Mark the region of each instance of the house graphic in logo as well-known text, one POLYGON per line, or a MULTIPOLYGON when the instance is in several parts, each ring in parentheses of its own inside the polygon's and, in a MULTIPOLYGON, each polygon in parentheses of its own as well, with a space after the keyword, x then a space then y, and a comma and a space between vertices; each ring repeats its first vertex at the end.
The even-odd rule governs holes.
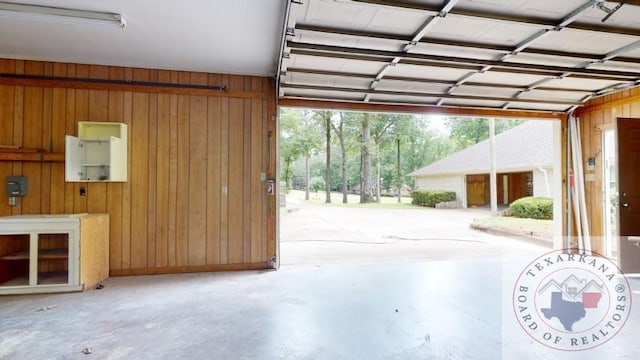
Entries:
POLYGON ((561 282, 552 279, 542 286, 538 292, 538 297, 542 298, 550 296, 550 306, 539 308, 546 319, 550 320, 555 317, 559 320, 565 331, 573 331, 573 325, 584 318, 587 314, 587 309, 598 309, 605 287, 594 280, 579 279, 578 277, 572 274, 561 282))
POLYGON ((624 326, 629 316, 632 300, 632 293, 628 280, 614 262, 596 253, 577 253, 572 249, 559 249, 539 256, 528 264, 519 275, 513 287, 512 299, 515 319, 523 330, 538 343, 552 349, 566 351, 580 351, 594 348, 611 340, 624 326))

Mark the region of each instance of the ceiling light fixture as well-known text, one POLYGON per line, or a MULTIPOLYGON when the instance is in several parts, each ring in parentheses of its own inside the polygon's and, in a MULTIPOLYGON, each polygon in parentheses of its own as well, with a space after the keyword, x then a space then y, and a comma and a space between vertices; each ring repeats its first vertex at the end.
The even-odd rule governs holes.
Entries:
POLYGON ((123 29, 126 25, 126 20, 121 14, 104 12, 71 9, 45 6, 13 3, 5 2, 0 2, 0 16, 47 21, 77 23, 115 25, 123 29))

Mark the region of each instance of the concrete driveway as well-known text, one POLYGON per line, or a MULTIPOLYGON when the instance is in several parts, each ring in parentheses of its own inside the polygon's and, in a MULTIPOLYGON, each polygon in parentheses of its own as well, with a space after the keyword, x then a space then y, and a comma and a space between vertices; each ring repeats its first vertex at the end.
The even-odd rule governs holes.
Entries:
POLYGON ((286 209, 281 208, 280 235, 281 264, 286 266, 298 264, 319 265, 330 263, 361 263, 449 259, 486 258, 520 256, 546 252, 550 249, 519 239, 492 235, 471 229, 469 225, 474 218, 491 216, 486 209, 377 208, 318 204, 288 197, 286 209))

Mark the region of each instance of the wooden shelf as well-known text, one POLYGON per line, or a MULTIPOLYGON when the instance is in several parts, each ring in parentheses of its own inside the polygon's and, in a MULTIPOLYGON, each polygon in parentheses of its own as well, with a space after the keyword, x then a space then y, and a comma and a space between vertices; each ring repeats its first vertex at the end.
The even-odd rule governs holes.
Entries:
MULTIPOLYGON (((64 259, 68 259, 68 249, 64 248, 62 249, 42 249, 39 251, 38 258, 40 260, 49 260, 64 259)), ((5 260, 29 260, 29 251, 23 251, 2 256, 0 259, 5 260)))
POLYGON ((111 140, 108 138, 83 138, 84 141, 89 142, 108 142, 111 140))
POLYGON ((90 288, 109 276, 109 214, 34 214, 0 217, 0 295, 76 291, 90 288))
POLYGON ((61 284, 66 284, 68 281, 68 271, 56 271, 52 272, 38 272, 38 284, 44 285, 61 284))
POLYGON ((29 279, 28 275, 22 275, 24 276, 19 276, 9 280, 2 283, 0 283, 0 287, 7 286, 28 286, 29 284, 29 279))
POLYGON ((46 151, 42 149, 36 149, 4 148, 0 147, 0 161, 25 161, 48 162, 64 162, 65 158, 64 153, 58 153, 46 151))
MULTIPOLYGON (((68 273, 65 271, 57 271, 53 272, 40 272, 38 275, 38 285, 49 285, 66 284, 68 281, 68 273)), ((29 284, 29 279, 28 275, 23 275, 12 279, 0 284, 0 286, 25 286, 29 284)))

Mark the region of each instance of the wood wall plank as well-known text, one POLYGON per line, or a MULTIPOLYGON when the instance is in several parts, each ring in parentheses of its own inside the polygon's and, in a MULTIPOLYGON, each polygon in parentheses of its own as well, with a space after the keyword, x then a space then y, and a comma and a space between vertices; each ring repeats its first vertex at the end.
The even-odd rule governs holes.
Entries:
MULTIPOLYGON (((107 121, 109 109, 109 91, 88 90, 88 116, 86 120, 91 121, 107 121)), ((107 211, 107 183, 102 183, 96 182, 87 184, 87 211, 91 213, 103 213, 107 211)), ((90 66, 90 77, 108 78, 108 68, 101 66, 90 66)))
POLYGON ((253 263, 263 261, 264 257, 261 244, 263 240, 262 235, 263 231, 262 212, 262 206, 264 199, 263 183, 262 179, 263 167, 262 157, 263 153, 262 140, 263 140, 262 123, 262 101, 258 100, 251 100, 251 107, 250 140, 251 144, 250 149, 250 166, 251 180, 249 184, 250 187, 251 199, 249 206, 250 212, 250 234, 247 235, 250 242, 250 257, 249 261, 253 263))
MULTIPOLYGON (((110 228, 110 268, 120 268, 122 263, 122 230, 123 196, 123 183, 109 183, 107 197, 107 211, 110 216, 109 226, 110 228)), ((107 121, 112 122, 124 122, 124 93, 110 91, 108 95, 108 108, 107 121)), ((111 77, 118 77, 125 75, 121 72, 115 72, 111 70, 111 77)))
MULTIPOLYGON (((66 89, 65 120, 65 135, 77 135, 75 115, 75 97, 76 93, 75 90, 66 89)), ((64 213, 74 213, 74 199, 76 192, 75 193, 76 188, 75 183, 65 182, 64 187, 64 213)), ((68 74, 75 74, 75 67, 68 66, 67 69, 68 74)))
POLYGON ((132 257, 131 266, 134 268, 143 268, 148 266, 148 249, 147 245, 148 241, 148 193, 147 189, 149 185, 148 178, 148 137, 149 115, 149 94, 134 93, 133 96, 131 134, 131 153, 137 156, 130 156, 131 162, 131 170, 129 181, 131 184, 131 252, 136 255, 132 257))
POLYGON ((221 249, 220 236, 221 212, 221 115, 221 102, 219 98, 208 98, 207 126, 207 206, 206 227, 207 231, 206 236, 206 262, 209 264, 220 264, 220 253, 221 249))
MULTIPOLYGON (((52 128, 52 88, 42 88, 42 119, 41 148, 52 151, 53 147, 52 128)), ((42 163, 40 167, 41 180, 40 197, 40 212, 45 213, 51 213, 51 163, 42 163)), ((43 75, 49 76, 53 75, 53 63, 44 63, 44 68, 43 75)))
MULTIPOLYGON (((243 196, 243 224, 242 226, 243 232, 242 236, 243 240, 243 258, 242 262, 247 263, 251 263, 251 232, 252 228, 251 219, 251 206, 254 199, 252 199, 253 194, 251 184, 256 180, 252 172, 251 163, 251 148, 252 144, 251 131, 251 100, 244 99, 243 102, 244 109, 243 116, 243 129, 242 127, 243 139, 243 188, 242 192, 243 196)), ((245 86, 251 86, 250 78, 245 79, 245 86)), ((255 201, 257 207, 260 201, 255 201)))
MULTIPOLYGON (((14 89, 14 100, 13 123, 13 146, 23 146, 23 137, 22 139, 24 123, 24 87, 20 86, 16 86, 14 89)), ((23 175, 23 167, 21 162, 12 162, 12 175, 19 176, 23 175)), ((16 74, 24 74, 24 61, 15 61, 14 64, 15 68, 14 69, 16 74)), ((22 214, 22 200, 18 205, 11 208, 11 214, 14 215, 22 214)))
MULTIPOLYGON (((158 112, 157 137, 156 176, 156 217, 155 221, 156 227, 156 266, 161 267, 168 267, 169 203, 169 184, 170 168, 169 164, 170 154, 170 110, 171 104, 170 95, 162 94, 158 96, 158 112)), ((162 74, 160 79, 162 82, 162 74)))
MULTIPOLYGON (((65 152, 66 117, 66 97, 67 93, 65 89, 54 88, 52 91, 52 150, 55 152, 65 152)), ((65 213, 65 182, 64 163, 53 163, 51 166, 51 202, 50 213, 65 213)), ((67 76, 67 67, 62 64, 55 63, 53 67, 53 76, 67 76)))
MULTIPOLYGON (((272 176, 269 165, 270 157, 267 153, 270 147, 269 127, 268 125, 270 113, 270 108, 267 101, 263 99, 262 104, 261 124, 262 122, 262 136, 263 142, 261 151, 262 153, 262 168, 268 181, 272 176)), ((262 226, 263 231, 260 242, 261 244, 261 253, 263 258, 268 257, 268 234, 269 230, 268 226, 269 218, 269 204, 270 196, 265 194, 266 198, 263 201, 261 212, 262 226)), ((264 189, 266 192, 266 187, 264 189)))
POLYGON ((243 132, 244 126, 244 120, 243 116, 244 108, 243 100, 239 99, 229 99, 229 144, 228 193, 228 202, 227 206, 228 210, 228 246, 227 250, 228 264, 243 263, 244 231, 243 227, 244 203, 244 142, 243 144, 244 136, 243 132))
POLYGON ((189 128, 190 104, 190 100, 188 96, 180 95, 178 98, 178 125, 177 130, 178 134, 177 145, 177 193, 176 216, 176 266, 188 266, 189 230, 189 181, 190 177, 189 170, 189 161, 190 151, 189 138, 190 132, 189 128))
POLYGON ((178 194, 177 190, 178 176, 178 95, 171 95, 170 102, 170 111, 169 118, 170 130, 169 167, 168 209, 168 221, 167 258, 169 268, 177 265, 177 247, 176 243, 177 235, 177 204, 178 194))
MULTIPOLYGON (((14 98, 15 88, 11 86, 0 86, 0 145, 14 145, 14 138, 13 134, 14 124, 14 98)), ((0 162, 0 179, 4 179, 8 176, 12 175, 13 171, 13 164, 10 162, 0 162)), ((4 73, 10 73, 15 71, 15 61, 12 60, 0 59, 0 71, 4 73)), ((4 202, 0 202, 0 216, 6 216, 11 215, 11 208, 5 200, 4 202)))
POLYGON ((221 159, 220 174, 221 180, 221 193, 223 188, 224 190, 221 196, 220 211, 220 264, 229 264, 228 256, 229 230, 229 213, 228 209, 229 201, 228 191, 229 187, 229 99, 222 99, 221 104, 221 159))
MULTIPOLYGON (((127 149, 129 155, 128 159, 127 170, 129 181, 122 184, 122 208, 121 219, 122 225, 121 234, 121 263, 119 268, 127 269, 131 268, 131 233, 132 229, 131 224, 132 200, 131 194, 132 188, 132 164, 134 156, 132 152, 132 147, 133 139, 131 139, 131 129, 133 113, 132 114, 133 104, 133 93, 129 92, 125 92, 123 96, 123 122, 127 124, 129 133, 128 135, 129 139, 127 149)), ((125 77, 130 79, 132 75, 130 71, 125 71, 125 77)))
MULTIPOLYGON (((267 129, 267 138, 268 146, 265 155, 267 158, 267 177, 273 180, 277 178, 276 154, 275 150, 278 143, 278 136, 276 124, 277 111, 277 106, 275 101, 270 101, 265 103, 265 108, 269 109, 264 119, 267 129)), ((269 261, 277 254, 276 224, 277 210, 277 205, 276 196, 269 196, 267 200, 267 212, 266 216, 267 228, 266 251, 266 256, 269 261)), ((275 85, 271 82, 265 81, 267 87, 272 98, 277 97, 275 85)))
POLYGON ((189 226, 188 255, 188 265, 206 265, 206 216, 207 206, 206 202, 207 184, 207 117, 207 97, 192 96, 190 100, 189 145, 189 190, 188 194, 189 202, 189 217, 188 222, 189 226))
MULTIPOLYGON (((89 116, 89 90, 77 90, 75 93, 75 111, 74 134, 77 134, 77 121, 87 121, 89 116)), ((81 196, 80 194, 81 188, 89 190, 86 183, 74 183, 73 200, 74 198, 73 207, 73 212, 78 213, 82 213, 87 212, 87 195, 81 196)), ((76 76, 85 78, 89 77, 89 66, 85 65, 77 65, 75 70, 76 72, 76 76)))
MULTIPOLYGON (((148 140, 147 144, 148 148, 147 191, 148 196, 147 207, 147 251, 148 267, 155 267, 156 261, 157 236, 156 232, 157 200, 157 155, 158 109, 158 94, 149 94, 149 111, 148 140)), ((157 81, 157 72, 152 70, 151 75, 151 81, 157 81)))
MULTIPOLYGON (((64 181, 64 164, 57 163, 0 162, 0 176, 25 175, 29 177, 30 193, 15 207, 0 204, 0 215, 42 213, 107 212, 110 216, 110 270, 115 275, 172 272, 201 271, 267 267, 271 251, 267 241, 274 241, 275 217, 264 192, 263 174, 275 178, 275 143, 269 144, 268 133, 275 130, 275 100, 265 98, 265 93, 274 94, 270 79, 250 76, 210 74, 88 65, 0 59, 0 72, 26 74, 122 80, 127 79, 203 85, 229 85, 229 95, 162 91, 139 91, 129 88, 63 87, 59 84, 0 85, 0 144, 40 148, 60 152, 64 151, 64 135, 77 135, 77 121, 99 121, 122 122, 128 125, 128 181, 120 183, 68 183, 64 181), (81 187, 87 189, 85 197, 80 195, 81 187)), ((43 267, 52 270, 64 268, 62 263, 43 263, 43 267)), ((57 246, 56 239, 45 239, 42 246, 57 246)))
MULTIPOLYGON (((24 91, 24 105, 23 114, 24 114, 22 146, 26 148, 42 148, 42 139, 41 135, 43 130, 42 124, 43 116, 43 88, 26 87, 24 91)), ((27 177, 29 196, 26 196, 21 199, 22 207, 22 211, 29 213, 40 213, 41 193, 42 184, 41 163, 25 162, 22 166, 22 175, 27 177)), ((42 72, 30 65, 28 73, 41 74, 42 72)))
MULTIPOLYGON (((629 116, 632 117, 640 117, 640 101, 639 101, 629 104, 630 110, 629 116)), ((638 89, 639 94, 640 93, 640 89, 638 89)))

